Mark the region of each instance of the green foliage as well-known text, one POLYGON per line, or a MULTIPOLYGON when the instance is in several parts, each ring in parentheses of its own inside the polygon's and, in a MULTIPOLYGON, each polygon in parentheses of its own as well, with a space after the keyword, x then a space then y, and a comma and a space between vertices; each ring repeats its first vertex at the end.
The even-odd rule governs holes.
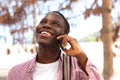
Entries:
POLYGON ((96 42, 96 37, 90 36, 86 38, 86 42, 96 42))

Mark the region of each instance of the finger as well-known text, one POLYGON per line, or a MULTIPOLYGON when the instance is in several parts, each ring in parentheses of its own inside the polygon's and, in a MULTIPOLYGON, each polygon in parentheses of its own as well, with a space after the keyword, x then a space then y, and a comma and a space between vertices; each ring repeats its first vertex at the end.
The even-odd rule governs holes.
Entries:
POLYGON ((75 47, 73 46, 76 45, 77 42, 78 44, 77 40, 67 35, 62 35, 57 38, 59 39, 63 39, 63 46, 64 46, 68 45, 66 44, 69 43, 71 47, 75 47))
POLYGON ((67 42, 72 46, 70 47, 74 47, 76 44, 77 42, 78 44, 77 40, 69 36, 67 38, 67 42))
POLYGON ((67 46, 67 38, 65 37, 62 41, 62 46, 65 47, 67 46))
POLYGON ((57 37, 58 40, 62 40, 62 47, 64 48, 67 44, 67 36, 65 35, 61 35, 57 37))
POLYGON ((66 33, 65 35, 61 35, 56 38, 59 40, 61 40, 67 36, 66 33))

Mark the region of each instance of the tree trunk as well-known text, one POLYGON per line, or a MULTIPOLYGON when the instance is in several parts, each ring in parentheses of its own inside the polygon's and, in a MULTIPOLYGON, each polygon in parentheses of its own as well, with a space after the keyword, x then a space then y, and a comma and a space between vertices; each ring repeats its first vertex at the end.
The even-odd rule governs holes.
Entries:
POLYGON ((36 17, 37 13, 36 11, 37 5, 36 0, 33 5, 34 10, 33 11, 33 16, 34 24, 33 29, 34 33, 33 34, 33 38, 32 43, 35 44, 36 44, 36 25, 37 21, 36 17))
POLYGON ((113 73, 113 57, 112 44, 113 44, 112 33, 113 29, 112 31, 112 19, 111 15, 112 7, 112 1, 110 0, 103 0, 102 11, 102 17, 103 21, 102 19, 103 23, 102 26, 103 26, 101 31, 103 44, 104 54, 104 67, 103 72, 104 78, 105 80, 109 80, 113 73))

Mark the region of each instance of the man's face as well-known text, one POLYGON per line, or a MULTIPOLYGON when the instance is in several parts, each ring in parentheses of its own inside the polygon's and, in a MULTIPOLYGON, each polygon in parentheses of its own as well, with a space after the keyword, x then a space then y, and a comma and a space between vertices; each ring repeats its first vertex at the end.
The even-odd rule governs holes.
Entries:
POLYGON ((39 44, 45 46, 52 46, 50 45, 55 46, 59 44, 58 42, 60 42, 56 39, 57 37, 58 36, 62 34, 64 34, 65 28, 65 24, 64 20, 59 14, 55 13, 51 12, 53 13, 48 13, 41 21, 39 24, 36 29, 36 39, 38 43, 39 44))

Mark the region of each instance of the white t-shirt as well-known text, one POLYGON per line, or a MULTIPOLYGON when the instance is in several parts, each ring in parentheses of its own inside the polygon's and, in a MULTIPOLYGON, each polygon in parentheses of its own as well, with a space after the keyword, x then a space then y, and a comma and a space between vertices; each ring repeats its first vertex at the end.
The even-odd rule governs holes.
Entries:
POLYGON ((57 76, 58 68, 59 61, 57 61, 52 63, 46 64, 44 64, 36 62, 35 70, 33 74, 33 80, 57 80, 57 76))

